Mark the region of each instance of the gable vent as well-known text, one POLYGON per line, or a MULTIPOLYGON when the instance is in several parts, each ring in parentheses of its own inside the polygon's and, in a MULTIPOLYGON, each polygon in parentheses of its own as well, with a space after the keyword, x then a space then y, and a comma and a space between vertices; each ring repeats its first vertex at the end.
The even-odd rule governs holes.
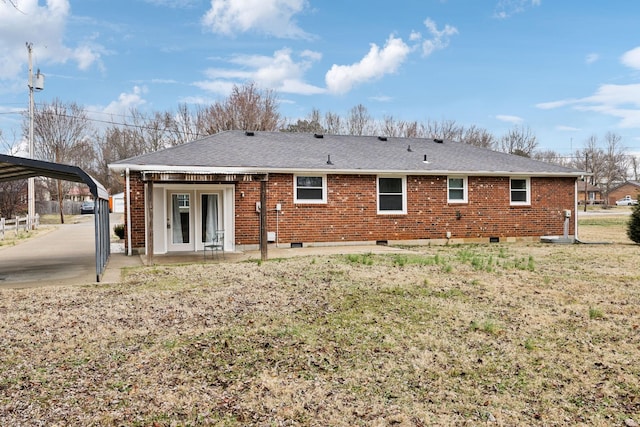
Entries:
POLYGON ((440 144, 444 142, 444 140, 442 139, 434 139, 432 140, 436 143, 440 143, 440 144))
POLYGON ((247 136, 253 136, 256 134, 252 131, 246 131, 245 134, 247 136))
POLYGON ((378 140, 383 141, 387 141, 388 139, 387 137, 383 136, 378 136, 378 140))
POLYGON ((318 133, 314 134, 314 138, 318 138, 319 139, 324 138, 324 135, 322 134, 316 134, 318 133))

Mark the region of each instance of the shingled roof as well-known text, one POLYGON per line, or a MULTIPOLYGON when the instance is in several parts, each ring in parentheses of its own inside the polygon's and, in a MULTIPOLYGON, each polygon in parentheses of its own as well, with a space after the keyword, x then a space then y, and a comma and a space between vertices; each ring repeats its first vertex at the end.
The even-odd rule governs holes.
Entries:
POLYGON ((300 133, 227 131, 174 147, 116 162, 109 166, 114 170, 163 171, 185 171, 198 173, 225 172, 261 173, 270 172, 294 173, 299 172, 334 173, 393 173, 419 175, 457 174, 492 175, 581 176, 585 172, 519 156, 502 153, 454 141, 419 138, 404 138, 367 136, 323 135, 300 133))

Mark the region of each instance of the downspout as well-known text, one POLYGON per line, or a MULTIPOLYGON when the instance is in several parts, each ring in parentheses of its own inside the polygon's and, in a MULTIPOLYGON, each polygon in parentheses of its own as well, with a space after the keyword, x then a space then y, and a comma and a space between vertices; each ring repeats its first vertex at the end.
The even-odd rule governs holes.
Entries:
POLYGON ((130 256, 132 255, 132 247, 131 240, 132 236, 131 227, 131 213, 130 182, 130 171, 128 167, 126 168, 125 179, 126 193, 127 219, 127 255, 130 256))

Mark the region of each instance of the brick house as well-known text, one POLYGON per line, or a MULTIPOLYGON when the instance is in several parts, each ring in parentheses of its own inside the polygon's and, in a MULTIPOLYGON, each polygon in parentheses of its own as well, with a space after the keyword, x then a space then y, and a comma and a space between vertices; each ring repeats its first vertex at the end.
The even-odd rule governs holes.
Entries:
POLYGON ((610 205, 615 205, 616 201, 623 198, 628 195, 634 199, 639 200, 640 198, 640 181, 627 181, 623 183, 610 190, 608 197, 608 201, 610 205))
POLYGON ((602 195, 602 192, 599 187, 589 183, 585 180, 583 180, 578 182, 578 204, 585 204, 585 202, 590 205, 599 204, 604 204, 605 201, 602 195))
POLYGON ((452 141, 415 138, 321 135, 296 133, 228 131, 178 146, 109 164, 109 168, 125 176, 125 208, 127 243, 130 252, 142 253, 152 246, 155 254, 179 251, 202 251, 213 230, 225 229, 225 250, 234 251, 260 248, 261 237, 284 247, 365 243, 403 243, 512 241, 519 238, 536 239, 542 235, 562 235, 567 213, 571 215, 569 234, 574 235, 576 230, 577 182, 584 172, 452 141))

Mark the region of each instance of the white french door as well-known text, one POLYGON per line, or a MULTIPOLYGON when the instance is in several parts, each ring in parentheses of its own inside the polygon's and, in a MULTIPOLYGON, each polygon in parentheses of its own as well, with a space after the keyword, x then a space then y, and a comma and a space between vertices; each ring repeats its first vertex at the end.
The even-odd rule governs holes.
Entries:
POLYGON ((212 193, 202 193, 200 196, 200 216, 202 221, 201 228, 201 243, 204 244, 212 242, 216 234, 216 232, 223 229, 219 206, 219 195, 212 193))
POLYGON ((187 192, 170 192, 168 199, 169 204, 167 213, 168 251, 182 251, 194 249, 193 216, 192 206, 193 202, 191 193, 187 192))

